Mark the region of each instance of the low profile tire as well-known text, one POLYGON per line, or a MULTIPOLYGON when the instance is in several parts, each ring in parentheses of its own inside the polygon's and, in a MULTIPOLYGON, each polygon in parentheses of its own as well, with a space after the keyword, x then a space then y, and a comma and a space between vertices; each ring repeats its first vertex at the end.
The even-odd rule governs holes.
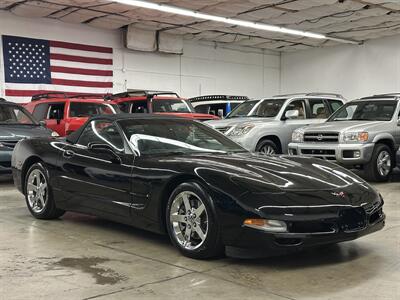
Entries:
POLYGON ((374 149, 370 162, 364 166, 365 170, 366 179, 370 181, 379 182, 383 182, 388 181, 390 175, 393 169, 394 165, 394 157, 393 152, 387 145, 381 144, 377 144, 374 149))
POLYGON ((202 186, 194 180, 189 182, 180 184, 172 193, 169 199, 166 210, 166 221, 168 233, 172 242, 180 251, 184 255, 191 258, 200 259, 212 258, 221 255, 224 249, 221 241, 219 223, 213 205, 211 198, 202 186))
POLYGON ((55 203, 51 187, 49 183, 48 175, 47 171, 42 163, 36 163, 30 167, 26 175, 25 184, 25 197, 28 209, 35 218, 42 219, 55 219, 63 215, 66 212, 63 210, 57 209, 55 203))
POLYGON ((257 144, 256 148, 256 152, 266 155, 269 155, 280 154, 280 152, 281 152, 277 144, 271 140, 268 139, 262 140, 257 144))

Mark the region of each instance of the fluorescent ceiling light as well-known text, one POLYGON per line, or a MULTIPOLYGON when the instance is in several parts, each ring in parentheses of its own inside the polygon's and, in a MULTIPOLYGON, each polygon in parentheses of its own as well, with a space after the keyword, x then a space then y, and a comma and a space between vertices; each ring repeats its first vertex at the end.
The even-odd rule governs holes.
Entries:
POLYGON ((173 14, 191 17, 199 19, 212 21, 224 23, 243 27, 252 28, 259 30, 269 31, 292 35, 305 37, 317 39, 330 39, 342 42, 349 43, 358 44, 357 42, 349 40, 342 39, 338 39, 321 34, 305 31, 291 29, 273 25, 230 18, 213 15, 190 10, 172 6, 145 1, 133 0, 116 0, 112 1, 115 2, 132 6, 144 8, 173 14))

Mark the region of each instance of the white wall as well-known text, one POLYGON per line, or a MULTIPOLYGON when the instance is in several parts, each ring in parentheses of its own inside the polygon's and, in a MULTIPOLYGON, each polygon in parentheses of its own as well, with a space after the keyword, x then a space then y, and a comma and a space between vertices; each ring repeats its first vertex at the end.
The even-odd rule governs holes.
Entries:
MULTIPOLYGON (((216 93, 241 94, 256 97, 266 96, 278 93, 280 88, 280 54, 262 51, 248 48, 227 48, 222 45, 216 46, 210 43, 185 41, 183 56, 164 54, 129 51, 122 46, 122 30, 111 31, 92 28, 86 25, 70 24, 48 19, 33 19, 17 17, 7 12, 0 12, 0 34, 14 35, 96 45, 114 47, 114 92, 122 91, 127 88, 160 89, 175 90, 185 97, 216 93)), ((0 79, 0 95, 4 95, 3 55, 0 59, 1 66, 0 79)))
POLYGON ((396 36, 373 40, 367 42, 363 45, 358 46, 352 45, 345 45, 288 53, 282 55, 281 83, 281 91, 285 93, 311 91, 318 91, 342 93, 346 98, 351 99, 372 94, 394 92, 400 92, 400 35, 396 36))

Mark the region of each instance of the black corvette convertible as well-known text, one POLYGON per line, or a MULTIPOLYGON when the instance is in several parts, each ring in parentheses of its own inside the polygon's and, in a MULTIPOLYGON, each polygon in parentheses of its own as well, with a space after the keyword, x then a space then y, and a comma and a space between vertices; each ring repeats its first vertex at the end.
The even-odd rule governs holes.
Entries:
POLYGON ((220 133, 198 122, 174 117, 139 115, 121 115, 99 116, 91 119, 79 130, 65 139, 40 138, 20 141, 16 146, 12 160, 13 174, 16 186, 25 195, 28 208, 34 217, 41 219, 51 219, 61 217, 66 210, 91 214, 156 232, 169 234, 172 242, 184 255, 195 258, 204 258, 218 255, 225 250, 228 255, 243 256, 286 252, 293 249, 352 240, 383 228, 385 216, 382 210, 383 201, 380 195, 364 181, 349 171, 326 161, 302 157, 270 156, 249 153, 220 133))

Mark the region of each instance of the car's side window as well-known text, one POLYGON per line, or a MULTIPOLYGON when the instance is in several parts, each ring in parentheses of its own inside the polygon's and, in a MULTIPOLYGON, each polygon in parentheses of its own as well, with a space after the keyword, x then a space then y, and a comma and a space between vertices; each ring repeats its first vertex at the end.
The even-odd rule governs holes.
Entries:
POLYGON ((104 120, 94 120, 88 124, 82 133, 79 139, 77 144, 83 146, 87 146, 91 143, 98 144, 108 144, 113 148, 118 151, 122 151, 124 147, 123 139, 119 132, 117 128, 112 122, 104 120))
POLYGON ((64 116, 65 103, 55 103, 53 104, 49 104, 49 108, 47 114, 47 118, 45 119, 50 119, 61 120, 65 117, 64 116))
POLYGON ((311 115, 310 117, 316 119, 326 119, 330 116, 329 111, 325 104, 324 100, 320 99, 309 99, 309 100, 311 115))
POLYGON ((147 105, 147 101, 145 100, 143 101, 134 101, 132 102, 131 113, 146 113, 148 112, 147 105))
POLYGON ((122 103, 118 103, 118 105, 121 111, 125 113, 129 113, 130 111, 129 112, 130 108, 130 102, 120 102, 122 103))
POLYGON ((36 119, 40 121, 46 119, 48 110, 48 104, 46 103, 42 103, 37 105, 36 105, 33 111, 33 115, 35 118, 36 119))
POLYGON ((343 104, 341 101, 335 100, 328 100, 328 102, 331 108, 332 112, 332 113, 339 109, 343 104))
POLYGON ((303 100, 294 100, 287 106, 283 115, 285 115, 287 111, 293 110, 298 111, 298 117, 293 119, 305 119, 306 117, 306 108, 305 101, 303 100))

